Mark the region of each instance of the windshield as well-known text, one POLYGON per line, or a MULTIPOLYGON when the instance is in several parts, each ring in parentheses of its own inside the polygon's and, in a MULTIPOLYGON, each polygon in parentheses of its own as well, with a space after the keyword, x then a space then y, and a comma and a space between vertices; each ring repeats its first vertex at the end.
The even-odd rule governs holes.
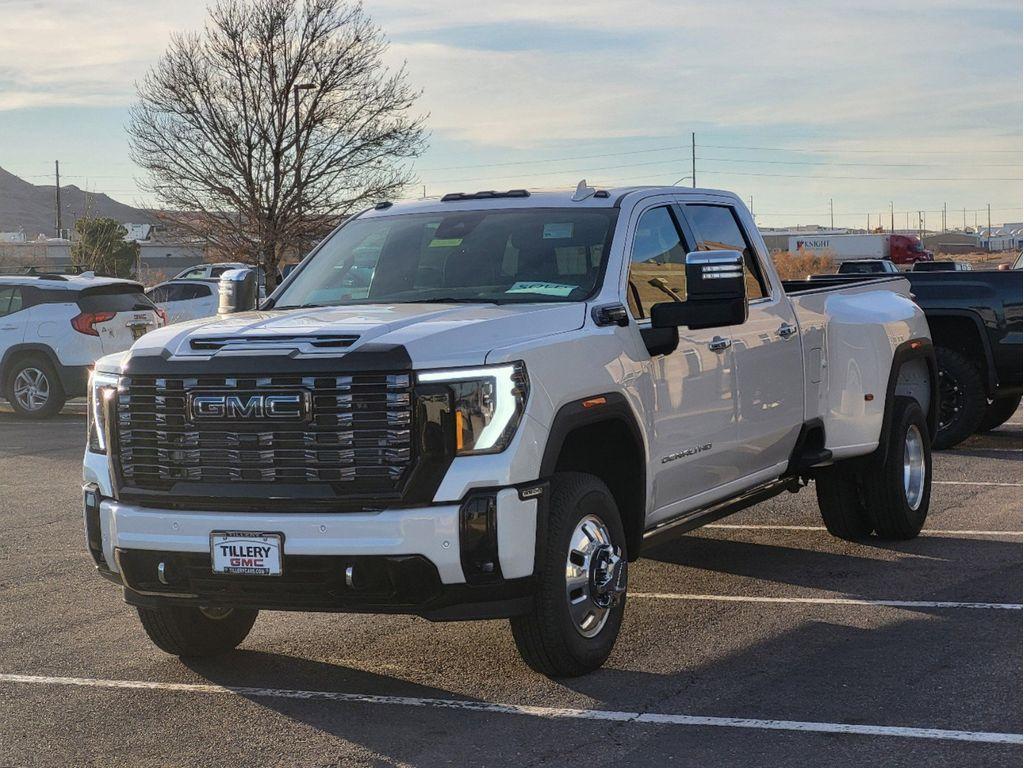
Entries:
POLYGON ((613 209, 537 209, 444 212, 387 216, 351 221, 335 233, 301 270, 276 299, 275 308, 371 303, 461 302, 506 303, 583 301, 596 291, 602 274, 617 212, 613 209))

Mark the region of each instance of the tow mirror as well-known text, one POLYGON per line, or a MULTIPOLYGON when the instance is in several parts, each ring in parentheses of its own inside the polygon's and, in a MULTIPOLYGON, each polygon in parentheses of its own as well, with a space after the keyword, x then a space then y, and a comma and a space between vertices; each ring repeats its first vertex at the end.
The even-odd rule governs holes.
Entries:
POLYGON ((650 314, 653 328, 670 328, 685 326, 693 330, 739 325, 746 321, 748 313, 743 256, 738 251, 716 250, 687 253, 685 260, 685 299, 667 287, 655 284, 657 279, 650 281, 653 286, 674 297, 675 301, 659 303, 651 306, 650 314))

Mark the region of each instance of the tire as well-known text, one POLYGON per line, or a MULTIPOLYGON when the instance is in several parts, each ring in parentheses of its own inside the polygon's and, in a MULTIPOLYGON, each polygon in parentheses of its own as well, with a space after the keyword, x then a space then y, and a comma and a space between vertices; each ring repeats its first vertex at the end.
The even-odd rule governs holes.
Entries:
POLYGON ((979 432, 987 432, 995 429, 1003 424, 1015 414, 1021 403, 1021 394, 1016 396, 998 397, 989 403, 977 430, 979 432))
POLYGON ((946 347, 938 346, 935 351, 939 378, 939 422, 932 446, 937 449, 946 449, 957 445, 977 430, 985 413, 987 402, 981 374, 975 365, 960 353, 946 347))
POLYGON ((815 487, 821 516, 829 533, 838 538, 851 541, 863 540, 873 532, 873 524, 865 503, 862 483, 863 461, 846 460, 838 462, 832 466, 820 469, 815 474, 815 487))
POLYGON ((620 630, 626 599, 627 571, 625 537, 621 519, 614 499, 603 482, 591 475, 565 472, 554 475, 550 484, 548 532, 537 569, 538 585, 532 613, 510 619, 512 633, 521 657, 533 670, 551 677, 574 677, 599 669, 610 654, 620 630), (570 606, 569 590, 579 597, 574 607, 570 606), (570 583, 569 574, 575 570, 578 577, 570 583))
POLYGON ((929 509, 932 467, 931 447, 926 418, 917 401, 910 398, 897 397, 894 403, 889 434, 884 437, 885 459, 881 460, 882 444, 865 477, 870 479, 863 487, 867 510, 876 534, 883 539, 904 540, 916 537, 922 529, 929 509))
POLYGON ((66 396, 56 371, 49 361, 39 356, 26 356, 16 360, 11 366, 8 372, 4 393, 15 413, 25 418, 40 419, 52 417, 62 409, 66 401, 66 396))
POLYGON ((149 608, 137 607, 141 623, 151 641, 162 650, 170 654, 182 657, 209 657, 224 654, 234 649, 247 637, 258 615, 258 610, 240 609, 207 609, 186 607, 149 608))

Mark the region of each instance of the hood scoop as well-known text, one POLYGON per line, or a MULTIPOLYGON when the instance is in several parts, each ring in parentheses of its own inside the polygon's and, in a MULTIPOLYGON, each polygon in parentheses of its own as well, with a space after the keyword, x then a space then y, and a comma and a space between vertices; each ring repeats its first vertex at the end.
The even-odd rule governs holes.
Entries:
POLYGON ((277 349, 341 349, 350 347, 359 339, 359 335, 343 334, 319 335, 304 335, 290 336, 277 334, 273 335, 210 336, 191 338, 190 345, 192 350, 209 352, 277 349))

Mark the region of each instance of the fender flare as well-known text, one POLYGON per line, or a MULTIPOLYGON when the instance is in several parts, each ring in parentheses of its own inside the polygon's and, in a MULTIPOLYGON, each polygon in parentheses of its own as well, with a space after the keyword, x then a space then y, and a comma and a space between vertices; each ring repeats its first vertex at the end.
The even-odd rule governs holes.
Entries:
POLYGON ((894 408, 895 392, 899 376, 899 370, 905 362, 924 358, 928 366, 931 382, 931 395, 926 420, 930 436, 934 439, 938 423, 939 401, 938 373, 934 347, 930 339, 924 336, 905 341, 896 348, 893 355, 886 391, 885 407, 879 441, 878 456, 883 463, 887 457, 888 442, 885 438, 891 428, 894 408))
POLYGON ((37 343, 19 343, 9 347, 0 360, 0 388, 5 387, 7 382, 7 373, 8 367, 13 359, 27 353, 41 353, 50 363, 58 373, 63 367, 51 347, 37 343))
MULTIPOLYGON (((627 531, 627 550, 631 560, 638 556, 641 546, 647 511, 647 476, 648 462, 647 447, 636 415, 622 392, 604 392, 595 394, 568 402, 559 407, 553 419, 541 461, 540 479, 547 479, 554 473, 561 453, 567 438, 575 429, 606 422, 614 422, 624 425, 632 437, 640 456, 642 476, 638 479, 641 498, 639 511, 640 519, 631 536, 627 531), (602 398, 605 402, 587 407, 583 404, 602 398)), ((538 516, 538 545, 546 536, 547 519, 546 508, 538 516)))
MULTIPOLYGON (((947 309, 925 310, 926 319, 935 318, 964 318, 972 322, 976 329, 985 360, 985 367, 982 373, 985 380, 986 394, 992 395, 998 387, 998 379, 993 352, 987 331, 984 322, 977 312, 970 310, 947 309)), ((934 346, 945 346, 941 342, 933 337, 932 342, 934 346)))

